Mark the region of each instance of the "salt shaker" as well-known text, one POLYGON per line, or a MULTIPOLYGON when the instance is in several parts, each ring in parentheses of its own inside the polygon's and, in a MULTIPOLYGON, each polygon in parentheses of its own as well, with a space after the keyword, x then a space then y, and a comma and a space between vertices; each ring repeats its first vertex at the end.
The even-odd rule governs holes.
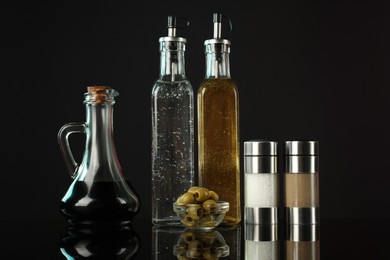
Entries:
POLYGON ((285 202, 288 224, 319 224, 319 143, 316 141, 287 141, 285 144, 285 202))
POLYGON ((278 185, 277 162, 277 142, 273 141, 259 140, 244 141, 244 161, 245 183, 244 194, 245 192, 245 209, 244 214, 245 223, 252 224, 276 224, 278 219, 278 185))

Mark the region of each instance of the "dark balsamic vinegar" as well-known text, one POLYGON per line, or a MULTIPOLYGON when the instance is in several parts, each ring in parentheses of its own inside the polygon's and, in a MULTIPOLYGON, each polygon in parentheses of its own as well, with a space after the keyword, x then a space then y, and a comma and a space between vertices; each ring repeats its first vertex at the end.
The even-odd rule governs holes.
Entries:
POLYGON ((75 225, 86 225, 90 226, 97 225, 120 225, 129 223, 139 210, 139 202, 138 197, 134 192, 129 181, 124 182, 120 181, 101 181, 93 182, 75 181, 70 188, 68 192, 63 199, 61 203, 61 210, 63 214, 68 220, 69 223, 75 225))

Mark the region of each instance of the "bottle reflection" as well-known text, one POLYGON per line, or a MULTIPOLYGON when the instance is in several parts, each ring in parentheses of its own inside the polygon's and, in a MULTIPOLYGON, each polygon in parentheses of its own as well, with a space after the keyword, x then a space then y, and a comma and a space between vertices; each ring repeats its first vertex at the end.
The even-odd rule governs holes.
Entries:
POLYGON ((152 260, 170 260, 175 257, 173 257, 173 250, 174 244, 178 239, 185 229, 184 227, 163 227, 153 226, 152 233, 153 233, 152 248, 152 260))
POLYGON ((279 251, 278 230, 278 226, 275 224, 261 224, 257 225, 251 224, 245 224, 245 260, 279 260, 279 251))
POLYGON ((320 252, 319 225, 289 225, 287 229, 286 252, 286 260, 320 260, 320 252))
POLYGON ((139 248, 139 235, 129 226, 111 229, 106 228, 104 229, 81 229, 69 228, 66 235, 61 242, 61 252, 68 260, 81 259, 127 259, 125 260, 135 259, 135 256, 139 248))
POLYGON ((219 226, 215 229, 220 232, 229 248, 229 255, 228 255, 223 259, 226 260, 240 260, 241 258, 241 226, 237 225, 232 227, 226 226, 219 226))

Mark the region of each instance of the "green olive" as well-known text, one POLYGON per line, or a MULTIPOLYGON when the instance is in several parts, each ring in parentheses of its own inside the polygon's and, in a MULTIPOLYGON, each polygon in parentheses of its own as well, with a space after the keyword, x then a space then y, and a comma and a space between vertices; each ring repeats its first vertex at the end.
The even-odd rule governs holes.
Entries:
POLYGON ((193 193, 200 188, 202 188, 198 186, 194 186, 190 188, 189 188, 187 192, 193 193))
POLYGON ((195 234, 193 232, 186 230, 188 231, 184 231, 181 235, 181 237, 185 243, 189 243, 195 240, 196 240, 195 234))
POLYGON ((178 245, 177 243, 175 255, 178 257, 181 256, 185 256, 186 254, 186 250, 185 245, 184 245, 181 243, 179 243, 178 245))
POLYGON ((210 232, 205 232, 201 233, 200 239, 202 240, 203 239, 213 239, 213 240, 217 237, 218 233, 217 231, 208 231, 210 232))
MULTIPOLYGON (((214 243, 217 236, 217 232, 213 231, 211 232, 207 232, 201 233, 201 236, 199 238, 200 242, 201 240, 205 247, 206 246, 210 247, 214 243)), ((210 221, 212 221, 212 219, 210 219, 210 215, 209 214, 207 218, 206 216, 201 220, 205 219, 205 222, 210 221)))
POLYGON ((215 251, 214 253, 215 250, 211 250, 214 248, 208 248, 204 250, 202 255, 203 259, 211 260, 212 259, 218 259, 218 255, 215 251))
POLYGON ((210 196, 209 191, 207 188, 200 188, 195 191, 193 197, 194 195, 195 200, 199 203, 201 203, 209 199, 210 196))
POLYGON ((210 199, 203 202, 202 206, 205 212, 205 213, 209 214, 213 214, 217 212, 217 205, 216 201, 210 199))
POLYGON ((236 223, 237 221, 237 219, 230 216, 224 216, 223 222, 229 225, 229 224, 236 223))
POLYGON ((201 225, 203 227, 215 227, 217 226, 217 222, 212 220, 212 221, 203 222, 201 225))
POLYGON ((183 220, 181 221, 184 225, 188 227, 192 227, 196 225, 196 221, 189 216, 185 216, 183 220))
POLYGON ((192 193, 186 192, 188 193, 185 193, 179 197, 179 201, 177 202, 185 204, 190 204, 194 203, 195 199, 194 200, 194 195, 192 193))
POLYGON ((210 198, 211 199, 217 202, 219 201, 219 196, 216 192, 212 191, 209 192, 210 198))
POLYGON ((188 251, 187 251, 189 256, 192 257, 198 257, 202 255, 203 247, 202 243, 200 241, 196 240, 191 242, 188 245, 188 251))
POLYGON ((187 211, 187 215, 189 216, 194 220, 199 220, 203 215, 203 207, 202 209, 201 205, 195 204, 188 206, 187 211))
POLYGON ((208 249, 207 251, 203 253, 202 257, 204 257, 201 259, 210 260, 215 260, 219 259, 217 254, 213 253, 211 253, 208 249))
POLYGON ((213 215, 207 214, 206 215, 205 214, 199 222, 199 225, 203 227, 215 227, 217 224, 215 220, 215 217, 213 215))

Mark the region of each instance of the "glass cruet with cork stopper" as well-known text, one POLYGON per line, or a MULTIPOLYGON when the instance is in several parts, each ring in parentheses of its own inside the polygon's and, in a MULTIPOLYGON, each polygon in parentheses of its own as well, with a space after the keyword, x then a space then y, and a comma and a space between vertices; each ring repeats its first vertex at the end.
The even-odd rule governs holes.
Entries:
POLYGON ((198 104, 198 145, 199 181, 200 185, 208 188, 218 193, 221 199, 229 202, 230 208, 225 217, 221 225, 233 225, 238 224, 241 220, 240 197, 239 132, 239 114, 238 91, 235 83, 231 77, 230 72, 230 67, 229 56, 231 44, 229 40, 221 38, 222 19, 225 18, 229 21, 231 31, 232 27, 231 22, 226 16, 218 13, 213 14, 214 33, 213 38, 204 41, 206 58, 206 74, 205 78, 200 85, 197 98, 198 104))
POLYGON ((168 16, 168 36, 159 38, 160 52, 160 74, 153 87, 151 95, 152 141, 152 161, 152 223, 156 225, 180 225, 179 218, 172 208, 172 203, 176 201, 177 197, 184 192, 194 184, 194 97, 192 86, 185 73, 185 55, 186 38, 176 36, 176 30, 188 27, 189 23, 187 19, 172 16, 168 16), (184 26, 177 25, 184 20, 184 26))
POLYGON ((93 226, 120 226, 128 224, 139 211, 140 203, 139 198, 132 186, 124 174, 118 159, 114 144, 113 127, 113 106, 115 102, 115 97, 119 95, 117 91, 107 86, 89 86, 84 96, 84 103, 86 107, 86 122, 80 123, 69 123, 64 125, 58 132, 58 140, 61 151, 69 172, 73 180, 69 188, 61 202, 61 212, 71 225, 92 227, 93 226), (74 159, 70 146, 68 137, 74 133, 84 133, 86 136, 86 142, 84 154, 80 165, 74 159))

